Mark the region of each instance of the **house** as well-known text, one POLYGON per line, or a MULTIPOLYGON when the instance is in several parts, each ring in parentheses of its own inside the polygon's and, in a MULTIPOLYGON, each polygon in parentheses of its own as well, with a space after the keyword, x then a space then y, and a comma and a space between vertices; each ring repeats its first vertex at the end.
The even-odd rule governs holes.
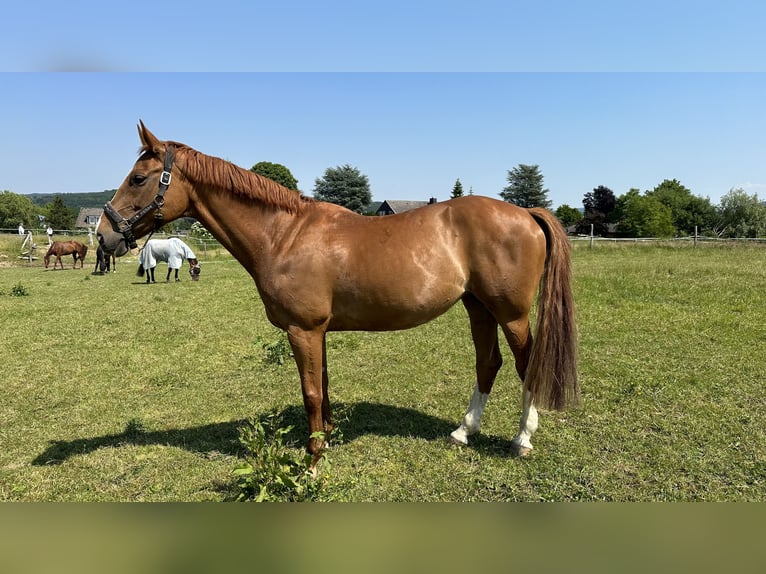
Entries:
POLYGON ((80 208, 80 210, 75 223, 75 228, 87 228, 96 226, 103 212, 103 208, 80 208))
POLYGON ((436 198, 430 198, 428 202, 424 201, 396 200, 386 200, 382 202, 376 211, 375 214, 379 216, 396 214, 408 211, 430 204, 438 203, 436 198))

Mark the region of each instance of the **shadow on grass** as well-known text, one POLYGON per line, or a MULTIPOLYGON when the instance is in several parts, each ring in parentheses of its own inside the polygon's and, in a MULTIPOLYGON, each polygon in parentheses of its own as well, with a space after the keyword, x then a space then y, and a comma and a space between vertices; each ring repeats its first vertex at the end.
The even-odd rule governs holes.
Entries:
MULTIPOLYGON (((246 419, 211 424, 181 429, 170 429, 158 431, 145 430, 140 422, 129 421, 123 433, 63 441, 52 441, 49 447, 32 461, 32 465, 51 465, 60 464, 71 457, 90 453, 101 448, 112 448, 127 445, 157 445, 172 446, 198 453, 217 453, 233 456, 240 456, 244 453, 239 441, 239 429, 249 423, 246 419)), ((334 404, 333 411, 339 431, 340 443, 347 443, 366 435, 415 437, 427 440, 440 440, 446 443, 450 433, 460 421, 449 421, 432 416, 413 409, 377 403, 362 402, 348 405, 341 403, 334 404)), ((289 406, 276 414, 280 427, 294 427, 284 437, 285 443, 294 447, 301 447, 308 439, 306 416, 302 406, 289 406)), ((511 447, 510 440, 492 436, 479 435, 471 440, 471 447, 488 454, 507 455, 511 447)))

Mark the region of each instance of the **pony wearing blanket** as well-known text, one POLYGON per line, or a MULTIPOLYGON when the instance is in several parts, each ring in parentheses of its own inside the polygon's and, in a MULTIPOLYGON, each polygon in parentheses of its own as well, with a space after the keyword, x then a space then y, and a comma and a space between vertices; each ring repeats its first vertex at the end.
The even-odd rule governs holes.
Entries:
POLYGON ((62 258, 63 255, 71 254, 74 260, 73 265, 74 269, 79 258, 82 269, 83 263, 89 247, 77 241, 54 241, 51 245, 44 257, 45 268, 48 268, 49 262, 52 254, 56 256, 53 269, 55 270, 60 263, 62 271, 64 268, 62 258))
POLYGON ((188 260, 190 267, 190 274, 193 280, 198 280, 200 272, 200 266, 196 256, 189 246, 176 237, 168 239, 152 239, 146 242, 139 255, 139 267, 136 276, 143 277, 146 270, 146 283, 155 283, 154 271, 159 260, 168 263, 168 271, 165 282, 170 282, 171 271, 175 270, 175 281, 180 281, 178 271, 183 265, 183 261, 188 260))

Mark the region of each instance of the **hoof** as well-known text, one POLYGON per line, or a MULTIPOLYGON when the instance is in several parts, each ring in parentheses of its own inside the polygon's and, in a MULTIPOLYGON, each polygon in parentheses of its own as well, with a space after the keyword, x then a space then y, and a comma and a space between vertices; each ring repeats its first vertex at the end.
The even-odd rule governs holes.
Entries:
POLYGON ((512 455, 515 457, 525 458, 531 455, 533 448, 514 444, 512 447, 512 455))
POLYGON ((468 446, 468 437, 466 433, 462 431, 462 428, 454 431, 450 434, 449 439, 450 443, 457 446, 468 446))

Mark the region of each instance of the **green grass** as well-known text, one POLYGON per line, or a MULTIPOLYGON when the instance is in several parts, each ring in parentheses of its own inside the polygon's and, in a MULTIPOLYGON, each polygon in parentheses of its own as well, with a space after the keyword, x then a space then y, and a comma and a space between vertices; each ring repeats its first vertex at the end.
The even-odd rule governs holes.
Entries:
MULTIPOLYGON (((460 421, 474 384, 472 347, 465 313, 459 305, 436 321, 414 330, 394 333, 335 333, 328 336, 330 395, 340 427, 324 468, 327 499, 356 501, 589 500, 640 501, 671 500, 764 500, 766 493, 766 345, 764 281, 766 277, 766 249, 754 247, 683 247, 578 245, 574 253, 583 405, 575 411, 542 414, 530 459, 512 459, 507 453, 518 422, 520 392, 509 351, 483 420, 482 433, 465 449, 448 445, 447 437, 460 421)), ((136 262, 119 261, 116 275, 91 276, 95 256, 89 253, 84 270, 45 271, 40 261, 0 268, 0 326, 4 334, 0 380, 0 500, 61 501, 95 500, 177 501, 228 500, 236 496, 234 470, 243 458, 238 430, 248 421, 273 411, 295 428, 283 437, 299 457, 308 434, 295 366, 290 358, 281 366, 268 353, 283 335, 268 323, 252 280, 236 262, 222 255, 203 261, 202 280, 146 286, 135 276, 136 262), (10 296, 19 285, 27 294, 10 296)), ((14 254, 16 247, 4 245, 0 237, 0 253, 14 254)))

